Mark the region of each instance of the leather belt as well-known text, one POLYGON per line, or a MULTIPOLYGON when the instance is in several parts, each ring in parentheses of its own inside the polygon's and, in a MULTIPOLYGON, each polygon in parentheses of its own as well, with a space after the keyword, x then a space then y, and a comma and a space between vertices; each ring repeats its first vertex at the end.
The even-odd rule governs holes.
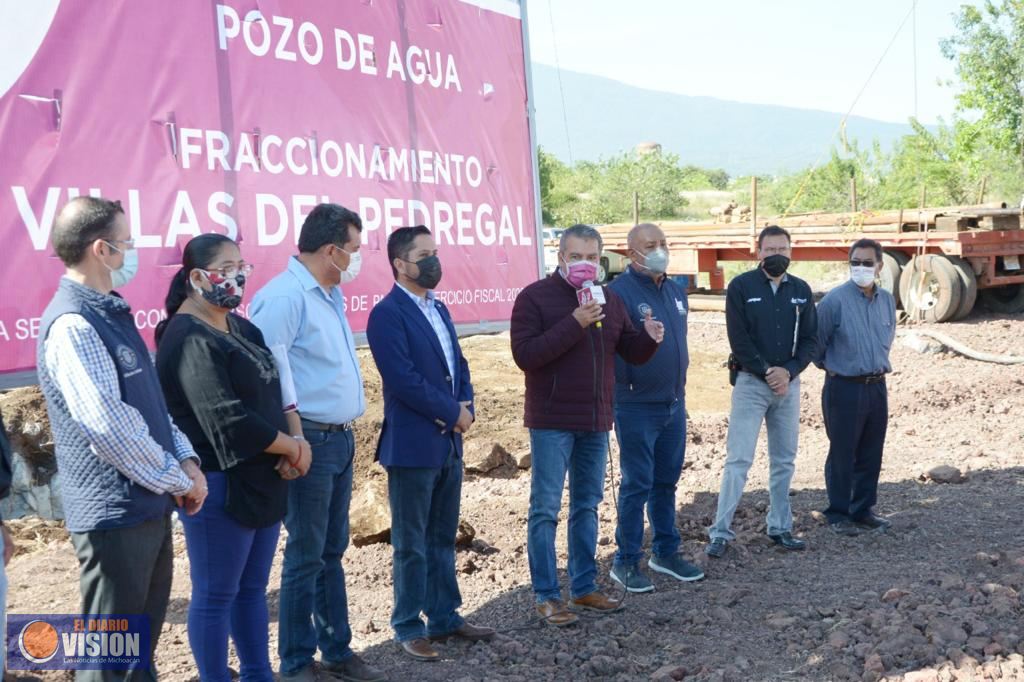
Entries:
POLYGON ((315 421, 304 418, 299 418, 304 429, 308 429, 318 431, 332 433, 352 430, 353 421, 341 424, 328 424, 315 421))
POLYGON ((854 383, 863 384, 871 384, 883 382, 885 381, 885 373, 855 376, 847 376, 839 375, 833 372, 829 372, 830 377, 840 379, 854 383))

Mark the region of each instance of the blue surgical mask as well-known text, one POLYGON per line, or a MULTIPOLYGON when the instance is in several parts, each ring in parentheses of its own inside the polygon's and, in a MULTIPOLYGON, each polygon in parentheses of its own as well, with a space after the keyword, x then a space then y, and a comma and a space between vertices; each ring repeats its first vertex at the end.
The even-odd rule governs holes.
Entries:
POLYGON ((105 266, 110 270, 112 286, 115 290, 125 286, 134 278, 138 270, 138 256, 137 251, 133 248, 122 250, 108 242, 104 242, 113 250, 124 254, 122 266, 116 269, 111 268, 104 263, 105 266))

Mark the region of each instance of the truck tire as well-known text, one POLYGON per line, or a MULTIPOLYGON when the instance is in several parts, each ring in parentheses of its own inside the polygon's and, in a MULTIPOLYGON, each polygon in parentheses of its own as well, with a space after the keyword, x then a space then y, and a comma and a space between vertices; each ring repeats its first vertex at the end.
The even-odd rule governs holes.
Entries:
POLYGON ((901 300, 899 287, 903 266, 909 261, 909 257, 903 253, 898 251, 887 251, 883 253, 883 266, 879 275, 880 284, 882 288, 888 291, 893 295, 897 309, 901 307, 901 300))
POLYGON ((951 261, 944 256, 929 254, 914 257, 903 269, 900 280, 900 296, 905 309, 912 319, 923 319, 928 322, 943 322, 951 320, 958 310, 961 302, 962 292, 961 276, 951 261))
POLYGON ((951 320, 955 321, 966 318, 974 308, 978 294, 977 278, 970 263, 964 259, 959 257, 952 256, 948 258, 956 268, 960 277, 962 288, 961 300, 957 311, 951 320))
POLYGON ((1024 284, 1012 284, 992 288, 982 289, 980 293, 981 303, 990 311, 1003 314, 1016 314, 1024 312, 1024 284))

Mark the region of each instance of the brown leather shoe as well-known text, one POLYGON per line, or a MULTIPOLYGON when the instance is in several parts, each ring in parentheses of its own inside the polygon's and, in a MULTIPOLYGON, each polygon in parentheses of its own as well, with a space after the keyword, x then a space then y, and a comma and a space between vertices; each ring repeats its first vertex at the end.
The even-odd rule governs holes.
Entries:
POLYGON ((438 635, 432 635, 428 638, 432 641, 445 641, 451 637, 455 637, 470 641, 491 641, 495 636, 495 631, 493 628, 473 625, 468 622, 464 622, 462 626, 455 630, 450 632, 438 635))
POLYGON ((547 624, 558 627, 572 625, 578 622, 578 616, 568 611, 564 602, 559 599, 553 599, 538 604, 536 608, 539 615, 544 618, 547 624))
POLYGON ((584 596, 572 599, 570 603, 575 607, 595 611, 608 613, 617 611, 623 607, 621 600, 612 599, 603 594, 601 591, 597 590, 584 596))
POLYGON ((427 638, 417 638, 415 639, 399 642, 399 646, 404 653, 415 660, 429 662, 440 660, 440 654, 431 644, 427 638))

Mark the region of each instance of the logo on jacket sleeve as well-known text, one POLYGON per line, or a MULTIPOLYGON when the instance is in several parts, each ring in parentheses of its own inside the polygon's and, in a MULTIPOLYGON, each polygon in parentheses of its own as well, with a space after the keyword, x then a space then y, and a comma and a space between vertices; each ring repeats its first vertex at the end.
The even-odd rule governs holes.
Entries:
POLYGON ((678 299, 675 299, 675 303, 677 310, 679 314, 685 316, 687 312, 686 308, 682 300, 678 299))

